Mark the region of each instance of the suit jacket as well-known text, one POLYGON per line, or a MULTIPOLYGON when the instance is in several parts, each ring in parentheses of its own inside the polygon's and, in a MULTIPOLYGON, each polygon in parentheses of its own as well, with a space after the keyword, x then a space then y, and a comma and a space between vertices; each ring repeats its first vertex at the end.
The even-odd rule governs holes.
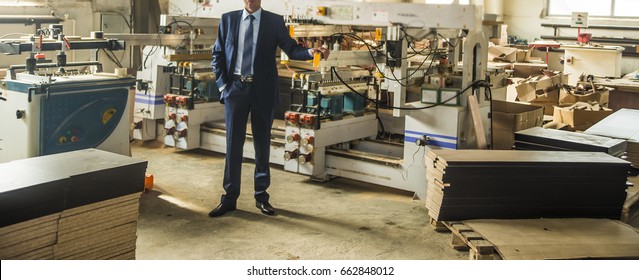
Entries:
MULTIPOLYGON (((277 69, 275 57, 278 45, 292 60, 309 60, 313 57, 308 53, 308 49, 299 45, 290 36, 282 16, 262 10, 253 66, 254 78, 253 86, 256 88, 260 104, 274 106, 279 102, 277 69)), ((217 79, 216 83, 219 88, 225 85, 229 88, 238 53, 237 48, 239 29, 241 20, 242 10, 238 10, 223 14, 220 21, 217 39, 213 49, 213 56, 212 67, 217 79)), ((232 94, 226 87, 221 96, 222 100, 232 94)))

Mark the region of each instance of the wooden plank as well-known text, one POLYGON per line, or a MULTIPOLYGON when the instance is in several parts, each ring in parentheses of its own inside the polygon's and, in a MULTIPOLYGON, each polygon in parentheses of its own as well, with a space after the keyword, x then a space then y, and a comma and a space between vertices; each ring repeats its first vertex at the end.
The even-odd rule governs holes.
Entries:
POLYGON ((137 236, 134 234, 127 234, 119 236, 115 237, 113 236, 108 239, 103 239, 93 243, 87 246, 79 246, 68 248, 64 250, 55 250, 57 248, 54 248, 54 258, 57 259, 66 259, 68 258, 72 259, 76 256, 85 256, 85 257, 99 254, 100 251, 104 249, 115 245, 133 241, 137 240, 137 236))
POLYGON ((621 222, 607 219, 538 219, 504 220, 495 219, 491 220, 476 220, 464 221, 465 224, 481 235, 488 241, 493 244, 503 259, 570 259, 593 258, 634 258, 639 257, 639 232, 634 228, 621 222))
POLYGON ((135 193, 123 196, 98 202, 85 205, 65 210, 61 213, 61 218, 76 215, 87 212, 94 211, 101 208, 110 209, 119 207, 115 205, 127 205, 137 203, 139 203, 141 193, 135 193))
POLYGON ((86 236, 93 236, 102 232, 106 230, 137 221, 138 213, 136 212, 126 217, 118 217, 107 222, 89 227, 80 228, 76 230, 71 230, 58 233, 58 243, 61 243, 69 241, 76 240, 82 238, 86 236))
POLYGON ((48 246, 28 252, 17 256, 13 257, 13 259, 18 260, 48 260, 53 259, 53 246, 51 245, 52 246, 48 246))
POLYGON ((0 259, 11 259, 17 256, 25 254, 41 248, 53 245, 56 241, 56 237, 55 233, 51 234, 32 239, 27 242, 24 242, 2 248, 0 248, 0 259))
POLYGON ((469 243, 470 250, 469 257, 472 260, 493 260, 495 251, 493 245, 489 242, 485 240, 470 240, 469 243))
POLYGON ((0 228, 0 237, 2 237, 9 233, 27 228, 36 227, 41 224, 53 221, 55 221, 60 217, 60 213, 53 214, 22 222, 7 226, 0 228))
POLYGON ((129 212, 123 213, 117 216, 110 217, 106 217, 95 220, 89 220, 84 223, 68 224, 62 229, 57 231, 59 236, 75 232, 86 231, 93 231, 101 229, 109 228, 115 226, 137 221, 139 215, 139 211, 131 211, 129 212))
POLYGON ((450 230, 440 221, 438 221, 432 218, 429 218, 429 224, 431 228, 432 229, 437 232, 449 232, 450 230))
POLYGON ((113 260, 135 260, 135 251, 131 251, 111 258, 109 259, 113 260))
POLYGON ((113 209, 105 209, 107 210, 100 209, 95 211, 87 212, 77 215, 65 217, 60 219, 59 226, 60 230, 64 231, 68 228, 76 227, 79 225, 83 225, 87 224, 90 225, 100 223, 100 221, 105 219, 105 217, 116 217, 124 215, 127 215, 131 213, 138 212, 139 205, 137 203, 126 205, 113 209))
POLYGON ((478 149, 487 149, 487 141, 480 110, 477 99, 476 95, 468 95, 468 106, 470 110, 472 120, 474 129, 476 136, 477 141, 478 149))
POLYGON ((93 260, 97 259, 102 260, 110 258, 136 249, 136 240, 134 239, 123 242, 106 244, 102 246, 98 246, 91 248, 91 250, 84 251, 79 253, 58 258, 58 259, 81 260, 93 260))
POLYGON ((27 242, 33 239, 57 233, 57 225, 56 221, 49 221, 51 222, 44 223, 39 226, 30 227, 24 230, 15 231, 1 237, 0 247, 2 248, 15 245, 20 243, 27 242))
POLYGON ((131 236, 136 234, 137 223, 134 222, 109 229, 103 231, 98 234, 93 235, 80 238, 70 241, 54 244, 54 254, 57 256, 70 251, 76 250, 80 248, 86 248, 102 243, 107 242, 112 239, 124 236, 131 236))

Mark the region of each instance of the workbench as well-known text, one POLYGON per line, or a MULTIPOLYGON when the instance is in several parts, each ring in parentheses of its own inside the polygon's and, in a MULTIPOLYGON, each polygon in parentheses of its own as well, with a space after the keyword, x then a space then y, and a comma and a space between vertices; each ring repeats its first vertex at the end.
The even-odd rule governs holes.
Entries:
POLYGON ((614 89, 609 96, 609 102, 608 107, 616 111, 622 108, 635 109, 639 109, 639 80, 627 79, 595 79, 594 84, 609 87, 614 89))

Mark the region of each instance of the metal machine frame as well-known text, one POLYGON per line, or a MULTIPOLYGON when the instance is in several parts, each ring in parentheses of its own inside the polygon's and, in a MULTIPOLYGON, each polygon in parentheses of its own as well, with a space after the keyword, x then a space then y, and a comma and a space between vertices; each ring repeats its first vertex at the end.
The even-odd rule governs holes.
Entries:
MULTIPOLYGON (((461 95, 457 106, 441 106, 420 110, 401 110, 396 108, 423 108, 425 104, 418 102, 406 103, 406 89, 401 82, 386 79, 379 84, 381 89, 392 94, 392 110, 379 110, 378 116, 382 122, 391 123, 392 131, 405 135, 403 145, 371 140, 377 133, 378 122, 375 114, 320 120, 312 128, 305 123, 300 125, 294 124, 287 118, 288 124, 284 130, 284 148, 280 141, 275 141, 271 154, 273 163, 282 164, 286 170, 307 174, 317 180, 326 180, 332 176, 340 176, 414 192, 417 198, 426 199, 426 167, 423 159, 427 149, 461 149, 478 148, 479 138, 490 139, 490 98, 481 87, 472 87, 461 95), (470 106, 478 109, 479 120, 473 121, 470 106), (481 136, 476 134, 477 125, 487 128, 481 136), (476 104, 468 104, 470 95, 476 96, 476 104), (276 154, 285 155, 278 159, 276 154)), ((265 2, 264 8, 297 20, 298 22, 331 25, 347 25, 385 28, 386 42, 394 42, 396 51, 392 55, 399 59, 398 67, 389 67, 386 61, 375 61, 384 76, 393 76, 400 80, 408 78, 407 65, 400 61, 407 54, 406 34, 420 38, 432 32, 445 38, 458 39, 452 60, 455 65, 463 52, 461 79, 461 88, 470 87, 476 82, 485 78, 487 62, 487 40, 482 31, 482 10, 479 6, 454 4, 448 5, 438 5, 403 3, 357 3, 338 1, 321 1, 300 0, 265 2)), ((323 75, 320 81, 335 82, 329 78, 331 68, 373 63, 368 51, 349 51, 333 50, 328 60, 322 60, 315 70, 323 75)), ((225 2, 200 4, 185 0, 172 0, 168 14, 184 15, 200 7, 198 17, 219 18, 223 12, 241 8, 241 2, 225 2)), ((203 128, 202 139, 202 148, 224 153, 223 128, 215 133, 203 128)), ((304 33, 303 26, 295 26, 295 36, 327 36, 323 34, 304 33)), ((245 145, 245 157, 253 158, 252 145, 245 145)))
POLYGON ((61 27, 54 25, 43 31, 38 30, 38 34, 21 39, 0 40, 0 51, 15 55, 26 51, 31 52, 24 65, 13 65, 9 67, 8 74, 3 83, 0 105, 0 115, 4 119, 3 128, 0 132, 0 162, 88 148, 96 148, 129 156, 129 136, 130 88, 136 84, 136 80, 120 70, 115 73, 101 73, 102 66, 98 61, 78 62, 66 62, 66 52, 70 50, 103 48, 109 50, 124 49, 124 43, 116 39, 104 39, 99 32, 90 38, 74 38, 70 41, 64 36, 61 27), (45 59, 40 52, 49 50, 58 50, 55 63, 45 59), (74 69, 76 67, 88 67, 90 70, 74 69))

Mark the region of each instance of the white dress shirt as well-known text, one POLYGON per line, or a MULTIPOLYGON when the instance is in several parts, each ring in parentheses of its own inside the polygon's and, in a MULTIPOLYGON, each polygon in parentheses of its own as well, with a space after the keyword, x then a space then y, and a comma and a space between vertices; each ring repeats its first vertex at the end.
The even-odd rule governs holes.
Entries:
MULTIPOLYGON (((245 9, 243 9, 239 29, 238 39, 237 46, 237 57, 235 67, 233 73, 237 75, 241 75, 241 70, 243 57, 244 45, 244 38, 247 30, 250 23, 249 15, 252 15, 245 9)), ((253 62, 255 56, 261 17, 262 7, 252 14, 255 18, 253 21, 253 49, 252 56, 253 62)), ((251 73, 253 73, 253 66, 251 62, 251 73)))

